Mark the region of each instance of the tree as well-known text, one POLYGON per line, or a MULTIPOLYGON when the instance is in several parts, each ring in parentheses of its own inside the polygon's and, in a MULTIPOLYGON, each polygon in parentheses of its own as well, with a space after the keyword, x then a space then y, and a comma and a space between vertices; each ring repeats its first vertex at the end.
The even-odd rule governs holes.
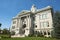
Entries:
POLYGON ((53 22, 54 26, 55 36, 56 38, 60 38, 60 12, 58 10, 54 15, 53 20, 54 24, 53 22))
POLYGON ((11 35, 15 35, 15 32, 13 31, 11 31, 11 35))
POLYGON ((0 34, 1 32, 1 26, 2 24, 0 22, 0 34))
POLYGON ((10 34, 10 31, 6 28, 5 28, 1 31, 3 31, 3 34, 10 34))
POLYGON ((0 28, 2 24, 0 22, 0 28))

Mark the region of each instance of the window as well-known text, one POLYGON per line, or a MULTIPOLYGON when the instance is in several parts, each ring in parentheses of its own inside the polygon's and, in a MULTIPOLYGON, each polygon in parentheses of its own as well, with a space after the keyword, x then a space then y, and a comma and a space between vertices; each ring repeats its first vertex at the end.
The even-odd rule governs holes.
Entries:
POLYGON ((44 32, 44 35, 46 35, 46 32, 44 32))
POLYGON ((47 23, 47 27, 49 27, 49 22, 45 22, 47 23))
POLYGON ((40 19, 42 19, 42 15, 40 15, 40 19))
POLYGON ((23 30, 22 33, 23 35, 25 32, 25 30, 23 30))
POLYGON ((40 19, 46 19, 47 18, 47 14, 42 14, 41 16, 40 14, 40 19))
POLYGON ((50 35, 50 32, 48 32, 48 35, 50 35))
POLYGON ((37 34, 37 31, 35 31, 35 34, 37 34))
POLYGON ((26 26, 26 24, 24 24, 23 27, 24 29, 26 26))
POLYGON ((45 22, 41 22, 40 25, 41 27, 45 27, 45 22))
POLYGON ((49 22, 40 22, 40 27, 49 27, 49 22))
POLYGON ((12 29, 15 29, 15 26, 12 26, 12 29))
POLYGON ((46 27, 47 23, 45 21, 43 25, 45 26, 43 27, 46 27))
POLYGON ((15 22, 17 21, 13 21, 13 24, 17 23, 15 22))
POLYGON ((49 27, 49 22, 44 22, 44 27, 49 27))
POLYGON ((23 24, 27 23, 25 22, 27 21, 23 21, 23 24))
POLYGON ((35 20, 36 16, 33 16, 33 20, 35 23, 35 20))
POLYGON ((43 14, 42 17, 42 19, 46 19, 47 18, 47 14, 43 14))

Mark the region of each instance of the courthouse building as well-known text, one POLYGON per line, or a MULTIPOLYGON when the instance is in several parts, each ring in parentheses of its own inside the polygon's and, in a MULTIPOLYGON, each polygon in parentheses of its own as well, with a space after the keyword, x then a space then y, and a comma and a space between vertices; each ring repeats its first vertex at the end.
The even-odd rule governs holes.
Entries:
POLYGON ((13 37, 24 37, 29 35, 30 34, 38 34, 39 33, 46 37, 52 37, 53 35, 52 36, 53 32, 52 34, 53 30, 53 11, 51 6, 47 6, 47 7, 41 9, 37 9, 35 5, 32 5, 31 9, 29 10, 22 10, 22 11, 17 14, 19 15, 16 15, 16 16, 12 18, 12 21, 10 31, 15 33, 16 34, 10 36, 13 37))

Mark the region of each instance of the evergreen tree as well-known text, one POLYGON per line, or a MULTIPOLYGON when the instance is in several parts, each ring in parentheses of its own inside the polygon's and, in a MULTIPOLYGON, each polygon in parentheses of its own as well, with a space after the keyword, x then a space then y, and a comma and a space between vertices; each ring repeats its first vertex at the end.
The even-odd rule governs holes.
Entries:
POLYGON ((58 10, 54 15, 53 19, 54 19, 53 23, 54 21, 54 26, 55 36, 56 38, 60 38, 60 12, 58 10))
POLYGON ((1 32, 1 26, 2 24, 0 22, 0 34, 1 32))

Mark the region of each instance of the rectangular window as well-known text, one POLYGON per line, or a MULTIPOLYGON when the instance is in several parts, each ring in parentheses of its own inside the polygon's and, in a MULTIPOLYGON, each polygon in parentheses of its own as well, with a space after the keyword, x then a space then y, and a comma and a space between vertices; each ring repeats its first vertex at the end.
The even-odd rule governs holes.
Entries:
POLYGON ((47 22, 44 22, 44 26, 45 28, 47 24, 45 23, 47 22))
POLYGON ((49 27, 49 22, 44 22, 43 26, 44 24, 44 27, 49 27))
POLYGON ((46 32, 44 32, 44 35, 46 35, 46 32))
POLYGON ((13 24, 17 23, 15 22, 17 21, 13 21, 13 24))
POLYGON ((42 14, 41 16, 40 14, 40 19, 46 19, 47 18, 47 14, 42 14))
POLYGON ((42 15, 40 15, 40 19, 42 19, 42 15))
POLYGON ((40 22, 40 27, 49 27, 49 22, 40 22))
POLYGON ((48 35, 50 35, 50 32, 48 32, 48 35))
POLYGON ((12 29, 15 29, 15 26, 12 26, 12 29))
POLYGON ((49 27, 49 22, 46 22, 47 27, 49 27))
POLYGON ((42 19, 46 19, 47 18, 47 14, 43 14, 42 17, 42 19))

